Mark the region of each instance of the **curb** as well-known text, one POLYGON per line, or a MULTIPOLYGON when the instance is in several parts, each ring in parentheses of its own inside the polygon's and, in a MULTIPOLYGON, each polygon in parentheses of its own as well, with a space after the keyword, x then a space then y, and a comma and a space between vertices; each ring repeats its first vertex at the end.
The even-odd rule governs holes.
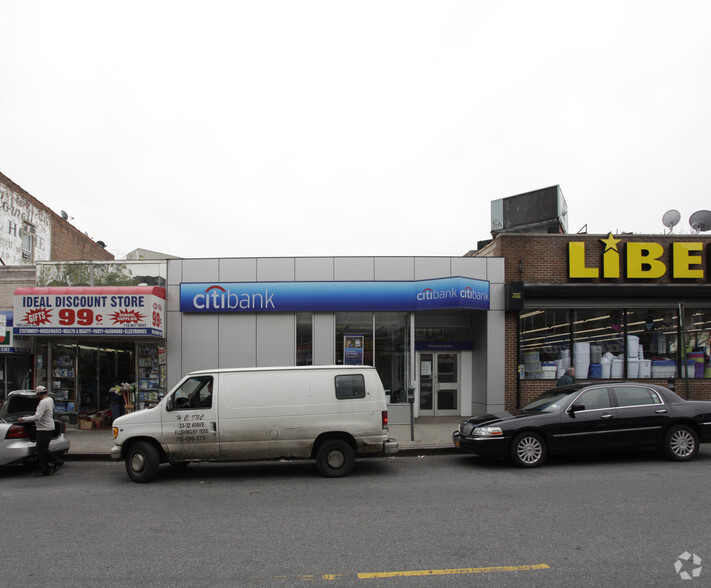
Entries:
MULTIPOLYGON (((458 451, 454 446, 450 447, 446 446, 425 446, 423 447, 407 447, 399 449, 397 453, 386 457, 414 457, 426 455, 448 455, 458 453, 458 451)), ((102 452, 68 453, 63 456, 64 461, 86 462, 93 461, 113 461, 109 453, 102 452)))
POLYGON ((407 457, 427 455, 448 455, 458 453, 457 447, 441 446, 426 446, 424 447, 407 447, 399 449, 397 454, 393 457, 403 456, 401 457, 407 457))

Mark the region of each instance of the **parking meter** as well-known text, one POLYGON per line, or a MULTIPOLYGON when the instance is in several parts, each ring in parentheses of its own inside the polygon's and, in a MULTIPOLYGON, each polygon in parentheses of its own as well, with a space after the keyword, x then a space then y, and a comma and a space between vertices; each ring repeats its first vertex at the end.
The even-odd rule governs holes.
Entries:
POLYGON ((407 399, 410 406, 410 415, 411 437, 411 441, 414 441, 414 411, 415 391, 415 387, 411 385, 408 389, 407 399))

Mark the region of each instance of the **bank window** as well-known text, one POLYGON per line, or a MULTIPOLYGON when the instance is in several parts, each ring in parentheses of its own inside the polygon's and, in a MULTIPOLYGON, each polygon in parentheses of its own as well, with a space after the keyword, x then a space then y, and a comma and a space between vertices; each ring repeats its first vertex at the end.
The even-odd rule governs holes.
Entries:
POLYGON ((339 375, 335 377, 336 399, 346 399, 365 398, 365 386, 363 374, 354 374, 352 375, 339 375))
POLYGON ((409 314, 402 312, 380 312, 374 314, 375 350, 375 366, 392 403, 407 403, 406 391, 409 371, 410 357, 409 353, 410 343, 409 314))
POLYGON ((296 366, 313 365, 313 313, 296 313, 296 366))
POLYGON ((392 403, 407 402, 406 393, 410 363, 409 354, 410 346, 409 314, 404 312, 340 312, 335 314, 336 322, 336 337, 335 346, 337 363, 341 365, 370 365, 376 368, 382 381, 387 395, 392 403))
POLYGON ((338 312, 336 316, 336 339, 335 343, 337 363, 343 365, 374 365, 373 356, 373 312, 338 312))

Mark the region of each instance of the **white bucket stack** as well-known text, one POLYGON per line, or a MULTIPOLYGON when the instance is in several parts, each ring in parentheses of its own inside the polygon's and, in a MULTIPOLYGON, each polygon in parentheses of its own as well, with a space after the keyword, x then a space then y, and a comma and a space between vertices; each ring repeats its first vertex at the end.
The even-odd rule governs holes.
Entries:
POLYGON ((639 377, 639 358, 641 347, 639 344, 639 337, 632 335, 627 335, 627 378, 635 379, 639 377))
POLYGON ((575 367, 576 378, 584 379, 588 377, 589 366, 590 362, 590 342, 576 342, 574 345, 574 354, 575 362, 574 369, 575 367))

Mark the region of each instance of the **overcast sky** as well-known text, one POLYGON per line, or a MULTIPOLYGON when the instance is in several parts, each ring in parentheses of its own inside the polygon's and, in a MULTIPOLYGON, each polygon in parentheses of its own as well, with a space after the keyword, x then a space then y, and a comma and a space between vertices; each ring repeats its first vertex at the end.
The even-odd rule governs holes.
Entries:
POLYGON ((490 236, 490 201, 558 184, 568 204, 569 231, 663 233, 662 215, 672 207, 682 214, 676 233, 689 233, 688 216, 700 209, 711 209, 711 1, 584 1, 299 1, 50 1, 0 0, 0 171, 57 213, 65 209, 78 229, 103 242, 119 258, 139 247, 186 257, 377 255, 462 255, 490 236))

